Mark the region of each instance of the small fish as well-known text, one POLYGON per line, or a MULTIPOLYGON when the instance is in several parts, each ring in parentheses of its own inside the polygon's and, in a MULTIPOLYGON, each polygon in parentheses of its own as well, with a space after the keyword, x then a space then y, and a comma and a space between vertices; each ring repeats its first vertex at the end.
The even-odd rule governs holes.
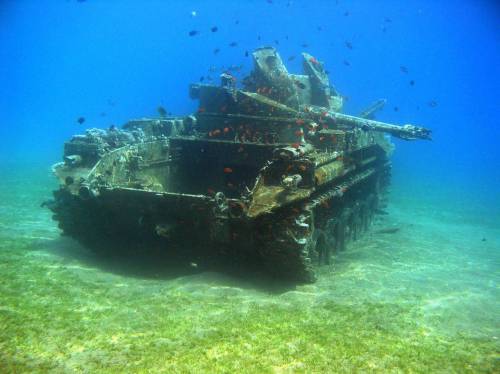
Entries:
POLYGON ((309 46, 309 44, 308 43, 304 43, 300 46, 303 48, 308 48, 309 46))
POLYGON ((409 86, 414 86, 415 85, 415 81, 414 80, 410 80, 409 84, 411 85, 409 86))
POLYGON ((346 66, 351 66, 351 63, 347 60, 343 60, 343 64, 346 66))
POLYGON ((289 57, 288 56, 288 61, 292 61, 297 57, 293 55, 289 57))
POLYGON ((109 99, 107 101, 108 105, 114 107, 116 104, 113 100, 109 99))
POLYGON ((269 4, 273 4, 273 0, 267 0, 268 5, 269 4))
POLYGON ((229 45, 229 47, 235 47, 239 44, 236 42, 231 42, 229 45))
POLYGON ((157 112, 159 113, 160 117, 164 117, 168 114, 167 113, 166 109, 162 106, 161 105, 157 107, 157 112))
POLYGON ((189 32, 188 35, 191 36, 191 37, 199 34, 199 31, 195 30, 193 30, 189 32))
POLYGON ((218 27, 216 26, 215 26, 210 29, 212 33, 213 32, 217 32, 218 31, 218 27))
POLYGON ((225 174, 229 174, 233 172, 233 169, 229 167, 225 167, 223 170, 223 171, 225 174))
POLYGON ((321 32, 323 30, 322 26, 318 26, 317 29, 317 30, 321 32))
POLYGON ((201 76, 199 79, 200 82, 203 82, 204 80, 204 76, 201 76))
POLYGON ((398 110, 400 109, 396 106, 392 109, 396 112, 400 111, 398 110))
POLYGON ((352 50, 353 48, 352 43, 349 41, 347 41, 344 43, 347 48, 352 50))
POLYGON ((279 45, 279 40, 274 40, 274 43, 277 45, 279 45))
POLYGON ((218 54, 220 51, 220 49, 219 48, 215 48, 213 51, 214 54, 218 54))
POLYGON ((388 23, 392 23, 392 19, 388 18, 390 17, 385 17, 384 20, 384 22, 388 23))
POLYGON ((100 115, 101 117, 105 117, 107 115, 106 112, 101 112, 100 115))
POLYGON ((428 106, 433 108, 437 106, 439 104, 434 100, 432 100, 428 102, 428 106))
POLYGON ((349 16, 350 14, 349 10, 348 12, 347 10, 344 14, 344 16, 349 16))
POLYGON ((401 65, 400 68, 400 70, 401 72, 406 74, 407 72, 408 74, 408 68, 405 66, 401 65))
POLYGON ((235 23, 237 25, 241 22, 238 20, 236 20, 235 23))
POLYGON ((258 34, 257 40, 260 41, 261 40, 261 36, 259 35, 258 34))
POLYGON ((77 120, 77 121, 80 125, 84 123, 86 119, 83 117, 79 117, 77 120))

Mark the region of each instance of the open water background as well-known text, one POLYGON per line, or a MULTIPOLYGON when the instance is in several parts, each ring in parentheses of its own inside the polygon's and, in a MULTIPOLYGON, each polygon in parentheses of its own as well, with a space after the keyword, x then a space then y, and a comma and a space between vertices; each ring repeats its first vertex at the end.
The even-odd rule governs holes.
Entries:
POLYGON ((0 134, 0 367, 3 371, 108 372, 138 371, 259 372, 331 372, 361 370, 387 370, 498 372, 500 231, 499 78, 500 9, 495 1, 218 1, 4 1, 0 2, 0 134), (433 142, 395 142, 394 175, 388 214, 376 223, 376 227, 398 226, 401 230, 391 236, 372 233, 336 257, 333 269, 325 269, 317 284, 284 291, 255 280, 244 281, 213 273, 196 272, 175 276, 149 264, 102 261, 68 238, 61 238, 49 212, 38 207, 56 186, 49 165, 60 160, 64 140, 88 127, 119 125, 134 117, 155 116, 158 104, 179 116, 195 110, 197 103, 188 99, 187 84, 212 75, 208 68, 244 64, 240 77, 252 67, 244 51, 263 45, 275 45, 292 73, 300 71, 300 53, 303 49, 325 62, 333 85, 348 98, 344 112, 355 114, 377 98, 387 98, 387 106, 376 118, 386 122, 419 124, 433 129, 433 142), (82 126, 75 121, 80 115, 87 119, 82 126), (187 36, 190 30, 200 30, 199 36, 187 36))

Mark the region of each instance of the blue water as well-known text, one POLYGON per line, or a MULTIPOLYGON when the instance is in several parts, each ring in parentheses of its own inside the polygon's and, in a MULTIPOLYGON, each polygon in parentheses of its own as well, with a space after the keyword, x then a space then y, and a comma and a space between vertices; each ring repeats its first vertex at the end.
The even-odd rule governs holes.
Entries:
MULTIPOLYGON (((301 72, 300 53, 305 50, 323 61, 337 90, 348 98, 344 109, 347 114, 356 114, 377 98, 387 98, 387 105, 376 119, 400 124, 413 123, 433 130, 433 141, 407 142, 395 139, 391 223, 407 226, 409 235, 386 242, 386 238, 374 240, 379 245, 371 255, 355 250, 339 260, 339 276, 327 275, 314 290, 304 290, 318 297, 338 285, 332 297, 342 303, 353 297, 354 314, 359 317, 368 303, 380 302, 398 306, 427 299, 422 316, 415 315, 427 335, 450 336, 451 347, 463 340, 470 343, 447 352, 459 358, 447 369, 456 370, 463 364, 470 370, 498 370, 498 318, 498 288, 500 197, 500 112, 500 5, 495 1, 345 1, 252 0, 244 1, 105 1, 93 0, 1 1, 0 8, 0 171, 3 175, 0 214, 0 236, 4 270, 2 295, 9 298, 1 311, 23 303, 12 293, 22 288, 22 274, 44 274, 48 263, 59 265, 65 247, 77 244, 61 240, 49 213, 37 207, 56 186, 49 172, 51 164, 61 159, 63 141, 87 128, 121 125, 131 118, 157 115, 158 104, 177 115, 188 114, 196 109, 196 102, 188 98, 188 84, 210 75, 210 66, 243 65, 240 78, 251 69, 251 58, 244 53, 262 45, 275 45, 291 72, 301 72), (374 271, 370 264, 385 266, 383 248, 392 246, 401 268, 374 271), (416 289, 411 297, 393 290, 404 279, 416 289), (467 289, 473 297, 462 303, 452 295, 459 289, 467 289), (476 357, 465 357, 463 352, 479 346, 476 357), (17 273, 16 283, 4 275, 17 273), (76 122, 82 115, 87 120, 81 125, 76 122), (16 273, 17 266, 23 266, 25 272, 16 273), (194 36, 187 35, 192 29, 200 32, 194 36), (452 304, 438 304, 451 298, 452 304), (439 309, 437 315, 424 314, 439 309), (288 56, 298 57, 287 63, 288 56), (425 280, 435 280, 431 287, 425 280)), ((75 363, 56 339, 51 349, 42 346, 52 338, 26 332, 34 327, 7 313, 7 322, 0 341, 0 367, 48 370, 78 370, 99 359, 104 369, 126 370, 125 362, 135 362, 135 370, 142 367, 124 352, 118 365, 109 362, 112 349, 102 347, 98 358, 83 356, 75 363), (15 340, 21 347, 17 353, 10 348, 15 340)), ((259 300, 260 304, 277 303, 275 298, 234 284, 235 280, 186 279, 171 296, 184 292, 190 306, 201 298, 215 304, 214 294, 202 295, 207 284, 236 289, 235 300, 259 300)), ((293 366, 291 370, 324 371, 326 366, 314 366, 315 351, 309 347, 305 358, 294 352, 273 362, 265 351, 253 352, 245 362, 252 369, 252 358, 271 363, 262 370, 279 371, 290 357, 305 366, 293 366)), ((351 365, 337 370, 361 369, 446 370, 444 357, 432 358, 431 349, 422 353, 425 366, 412 366, 401 351, 401 360, 384 366, 364 366, 351 359, 351 365)), ((126 277, 119 280, 106 278, 108 267, 96 268, 98 281, 125 284, 137 294, 144 286, 156 299, 141 301, 153 304, 162 294, 158 289, 174 290, 178 283, 143 283, 126 277)), ((60 277, 74 289, 85 289, 88 279, 72 273, 70 269, 95 265, 77 258, 62 261, 65 273, 60 277)), ((209 323, 212 315, 224 310, 237 321, 241 313, 227 306, 226 293, 210 313, 193 312, 202 321, 209 323)), ((54 287, 40 275, 38 293, 49 294, 47 305, 59 305, 54 287)), ((98 323, 76 344, 73 353, 86 353, 85 340, 97 339, 98 323)), ((200 366, 198 370, 237 370, 236 366, 200 366)), ((184 361, 171 358, 172 370, 188 369, 184 361)), ((277 334, 276 345, 291 344, 286 334, 277 334)), ((188 361, 195 351, 185 347, 178 352, 188 361)), ((378 361, 386 348, 381 347, 368 359, 378 361)), ((312 339, 314 332, 304 337, 320 347, 329 345, 312 339)), ((196 338, 182 330, 183 344, 196 338)), ((112 336, 139 333, 144 326, 112 336)), ((222 319, 217 322, 222 335, 227 337, 222 319)), ((173 317, 177 322, 186 320, 182 312, 173 317)), ((270 338, 258 335, 256 346, 270 338)), ((266 320, 271 332, 278 322, 266 320)), ((243 351, 247 342, 233 341, 243 351)), ((290 310, 277 310, 278 315, 285 317, 290 310)), ((45 315, 40 311, 36 321, 42 323, 45 315)), ((370 239, 360 246, 372 248, 370 239)), ((201 345, 213 340, 200 340, 201 345)))

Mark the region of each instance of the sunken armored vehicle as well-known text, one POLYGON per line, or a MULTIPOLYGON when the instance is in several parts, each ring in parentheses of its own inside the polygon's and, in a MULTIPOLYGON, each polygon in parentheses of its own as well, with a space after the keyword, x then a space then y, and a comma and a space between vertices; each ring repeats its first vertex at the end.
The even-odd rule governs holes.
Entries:
POLYGON ((63 161, 52 167, 61 184, 49 205, 63 232, 95 250, 120 252, 160 250, 201 266, 220 263, 258 267, 274 277, 300 282, 314 282, 316 267, 330 262, 334 252, 342 249, 369 227, 371 218, 380 206, 384 190, 389 182, 391 165, 389 159, 393 147, 387 134, 404 139, 430 139, 430 130, 412 125, 397 126, 372 120, 373 112, 383 106, 384 101, 377 102, 357 117, 341 113, 343 99, 330 84, 322 62, 303 52, 303 75, 289 74, 275 48, 260 48, 253 52, 254 70, 243 81, 243 89, 237 89, 234 77, 227 73, 222 74, 220 86, 197 84, 190 85, 190 97, 199 100, 198 112, 187 116, 150 118, 129 121, 120 129, 113 127, 107 130, 91 129, 65 143, 63 161))

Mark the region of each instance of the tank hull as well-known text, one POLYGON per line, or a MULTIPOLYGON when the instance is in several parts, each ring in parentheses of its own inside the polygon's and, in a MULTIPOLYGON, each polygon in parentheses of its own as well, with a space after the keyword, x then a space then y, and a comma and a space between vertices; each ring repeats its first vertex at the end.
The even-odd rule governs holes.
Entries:
POLYGON ((385 188, 389 182, 390 165, 379 148, 380 158, 365 157, 372 160, 366 166, 327 183, 303 199, 273 206, 271 197, 266 203, 267 211, 253 212, 249 210, 248 202, 242 199, 225 199, 222 205, 214 196, 169 192, 146 191, 141 189, 103 187, 91 192, 85 188, 76 193, 65 185, 55 192, 50 207, 64 234, 72 237, 98 254, 127 256, 131 254, 154 253, 180 262, 191 263, 204 268, 225 269, 231 271, 233 266, 261 271, 275 278, 301 283, 315 282, 317 267, 331 264, 334 254, 346 248, 347 243, 357 239, 367 230, 383 196, 385 188))

